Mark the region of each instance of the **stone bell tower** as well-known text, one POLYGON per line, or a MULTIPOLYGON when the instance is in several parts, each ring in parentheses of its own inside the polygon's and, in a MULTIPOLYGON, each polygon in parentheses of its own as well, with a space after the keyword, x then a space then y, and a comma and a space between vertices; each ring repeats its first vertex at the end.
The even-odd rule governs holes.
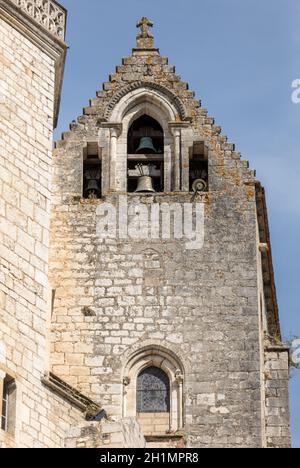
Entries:
POLYGON ((281 342, 264 190, 249 167, 189 89, 155 46, 150 28, 154 25, 145 17, 137 24, 141 30, 131 56, 124 59, 78 120, 55 146, 54 204, 51 234, 51 280, 55 293, 52 329, 52 371, 102 405, 108 413, 119 419, 130 416, 138 419, 149 446, 228 447, 273 447, 289 446, 288 386, 288 352, 281 342), (173 236, 153 224, 153 213, 158 214, 157 222, 182 215, 186 206, 203 214, 203 224, 197 225, 197 233, 202 240, 196 248, 190 248, 175 226, 173 236), (106 237, 101 233, 105 217, 108 212, 106 237))
POLYGON ((286 447, 290 445, 288 402, 288 351, 281 342, 265 195, 255 176, 189 88, 155 46, 151 21, 143 17, 138 24, 137 44, 130 57, 125 57, 84 112, 56 144, 52 154, 52 133, 57 117, 66 48, 64 38, 66 11, 53 0, 0 0, 1 119, 0 172, 0 406, 1 414, 0 447, 97 447, 108 446, 142 447, 146 440, 149 447, 286 447))

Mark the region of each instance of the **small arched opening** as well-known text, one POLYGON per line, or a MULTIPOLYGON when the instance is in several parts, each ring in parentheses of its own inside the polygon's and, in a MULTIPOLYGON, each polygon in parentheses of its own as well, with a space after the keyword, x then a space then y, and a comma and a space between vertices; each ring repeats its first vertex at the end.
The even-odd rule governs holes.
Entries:
POLYGON ((155 366, 150 366, 140 372, 137 378, 136 391, 137 418, 145 434, 149 435, 164 434, 170 431, 170 380, 167 374, 161 369, 155 366))
POLYGON ((143 431, 146 436, 151 436, 167 434, 181 430, 183 426, 183 392, 184 370, 180 360, 169 350, 160 346, 153 346, 151 345, 133 352, 129 358, 125 367, 123 377, 124 389, 123 412, 124 417, 136 417, 139 421, 143 431))
POLYGON ((150 366, 142 371, 138 376, 137 381, 137 414, 146 413, 170 413, 170 381, 168 375, 163 370, 153 366, 150 366))

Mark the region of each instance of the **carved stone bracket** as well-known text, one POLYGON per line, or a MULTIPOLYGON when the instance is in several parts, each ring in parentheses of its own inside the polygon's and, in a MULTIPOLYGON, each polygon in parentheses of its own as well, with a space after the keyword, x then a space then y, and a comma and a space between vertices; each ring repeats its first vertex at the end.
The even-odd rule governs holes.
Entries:
POLYGON ((128 386, 129 385, 131 381, 130 377, 124 377, 123 380, 123 384, 124 386, 128 386))
POLYGON ((182 370, 177 369, 179 370, 176 370, 175 375, 175 379, 178 384, 182 384, 184 379, 184 377, 181 371, 182 370))
POLYGON ((104 122, 103 121, 100 125, 100 128, 105 128, 110 130, 111 136, 115 136, 117 139, 122 133, 123 127, 122 123, 104 122))

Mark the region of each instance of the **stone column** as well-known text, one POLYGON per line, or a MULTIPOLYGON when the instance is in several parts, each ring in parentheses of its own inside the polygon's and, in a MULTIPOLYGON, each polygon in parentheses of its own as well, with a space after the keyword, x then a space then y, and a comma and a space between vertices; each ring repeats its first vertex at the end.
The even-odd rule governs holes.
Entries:
POLYGON ((174 142, 173 175, 174 173, 172 188, 175 191, 182 191, 189 192, 189 149, 193 142, 193 136, 191 126, 189 122, 174 122, 170 123, 170 128, 174 138, 174 142))
POLYGON ((109 128, 100 128, 98 134, 98 146, 102 156, 101 160, 102 178, 101 186, 102 188, 102 195, 106 195, 109 191, 110 183, 110 169, 109 165, 110 141, 110 132, 109 128))
POLYGON ((99 147, 103 148, 102 156, 103 164, 102 171, 103 192, 104 194, 108 192, 116 191, 117 187, 116 188, 117 170, 116 171, 117 163, 117 159, 118 139, 122 131, 122 124, 116 123, 103 123, 101 126, 102 130, 106 129, 109 132, 99 131, 99 147), (106 141, 101 141, 101 137, 105 140, 106 141))
POLYGON ((180 188, 181 172, 181 133, 180 129, 174 129, 174 178, 173 189, 176 193, 176 191, 180 191, 181 187, 180 188))
POLYGON ((181 190, 184 192, 189 192, 190 188, 189 178, 190 160, 190 149, 193 145, 193 132, 189 125, 185 125, 181 131, 181 190))
POLYGON ((178 385, 178 430, 181 430, 183 427, 183 376, 180 370, 178 370, 175 375, 176 381, 178 385))
POLYGON ((116 165, 117 149, 117 145, 118 133, 116 128, 111 128, 110 131, 110 187, 109 187, 111 191, 115 191, 116 187, 116 165))
POLYGON ((173 166, 172 156, 174 144, 173 143, 173 139, 172 135, 167 135, 166 137, 165 135, 164 157, 164 191, 167 192, 171 192, 172 188, 173 170, 172 164, 173 166))

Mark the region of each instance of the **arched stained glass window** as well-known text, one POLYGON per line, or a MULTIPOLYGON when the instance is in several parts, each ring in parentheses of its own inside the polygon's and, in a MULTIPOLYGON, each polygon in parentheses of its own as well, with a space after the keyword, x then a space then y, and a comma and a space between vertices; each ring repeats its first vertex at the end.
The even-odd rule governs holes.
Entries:
POLYGON ((166 373, 157 367, 148 367, 139 374, 137 380, 137 413, 165 413, 170 412, 170 382, 166 373))

